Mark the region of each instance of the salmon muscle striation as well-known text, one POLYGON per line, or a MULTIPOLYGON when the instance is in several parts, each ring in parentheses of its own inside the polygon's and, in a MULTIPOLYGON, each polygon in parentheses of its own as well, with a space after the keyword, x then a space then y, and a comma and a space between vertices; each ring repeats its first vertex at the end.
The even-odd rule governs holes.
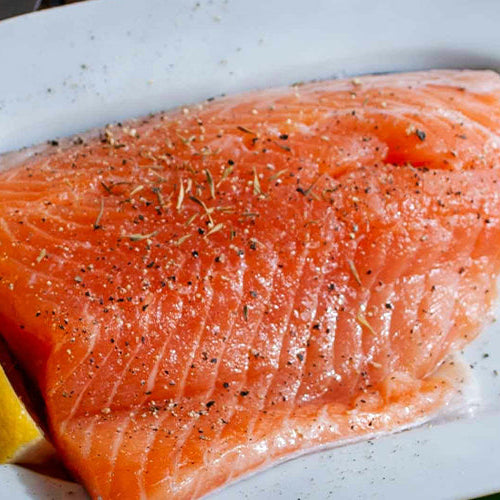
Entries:
POLYGON ((62 141, 10 165, 0 173, 0 333, 43 395, 52 439, 65 462, 94 498, 195 498, 281 458, 325 444, 398 429, 423 420, 451 401, 457 388, 436 369, 480 332, 494 298, 500 246, 500 153, 500 78, 494 72, 445 70, 321 82, 227 97, 106 128, 97 135, 62 141))

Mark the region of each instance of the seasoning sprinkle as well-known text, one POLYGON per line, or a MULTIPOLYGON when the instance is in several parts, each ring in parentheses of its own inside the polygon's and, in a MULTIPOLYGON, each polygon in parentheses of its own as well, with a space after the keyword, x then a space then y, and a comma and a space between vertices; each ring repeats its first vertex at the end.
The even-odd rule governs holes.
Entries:
POLYGON ((158 187, 153 187, 152 189, 153 193, 155 193, 158 199, 159 206, 163 209, 166 206, 165 201, 161 192, 161 189, 158 187))
POLYGON ((288 152, 291 152, 291 148, 288 146, 280 143, 276 141, 274 141, 272 142, 280 148, 288 152))
POLYGON ((213 220, 210 214, 211 214, 211 212, 203 201, 196 197, 191 195, 191 196, 188 197, 194 202, 200 205, 205 211, 211 224, 213 225, 213 220))
POLYGON ((306 227, 310 225, 318 224, 322 221, 319 219, 313 219, 315 220, 310 220, 305 222, 304 225, 304 227, 306 227))
POLYGON ((103 215, 104 207, 104 200, 105 199, 101 198, 100 203, 100 210, 96 219, 94 223, 94 230, 100 229, 102 227, 100 223, 103 215))
POLYGON ((417 136, 420 141, 424 141, 426 138, 426 133, 424 131, 417 129, 416 128, 415 132, 417 136))
POLYGON ((102 180, 100 183, 103 188, 110 194, 111 194, 111 192, 112 186, 110 186, 106 185, 102 180))
POLYGON ((223 229, 224 228, 224 224, 222 223, 218 223, 213 227, 205 234, 204 238, 206 238, 211 235, 223 229))
POLYGON ((47 249, 43 248, 40 253, 36 259, 36 263, 40 263, 46 255, 46 250, 47 249))
POLYGON ((207 178, 207 181, 209 185, 211 197, 211 199, 214 199, 215 197, 215 188, 213 178, 209 169, 205 169, 205 173, 207 178))
POLYGON ((235 212, 235 208, 232 206, 220 206, 215 208, 218 211, 225 213, 233 213, 235 212))
POLYGON ((185 224, 186 227, 190 225, 198 216, 200 214, 196 213, 192 215, 185 224))
POLYGON ((243 126, 237 126, 237 129, 243 132, 253 135, 257 136, 257 133, 243 126))
POLYGON ((176 207, 177 210, 180 210, 181 207, 184 199, 184 184, 182 179, 181 178, 179 192, 176 207))
POLYGON ((359 323, 363 326, 367 328, 373 335, 376 335, 376 333, 365 317, 362 313, 359 313, 356 318, 359 323))
POLYGON ((271 181, 273 181, 279 178, 279 177, 287 172, 288 172, 289 169, 286 168, 279 171, 273 175, 268 179, 271 181))
POLYGON ((191 234, 186 234, 178 239, 175 243, 178 247, 179 246, 189 238, 193 235, 191 234))
POLYGON ((217 184, 216 187, 218 188, 222 182, 228 178, 230 176, 233 171, 233 166, 228 166, 230 167, 226 167, 223 172, 221 178, 217 184))
POLYGON ((100 183, 105 190, 110 194, 112 194, 112 189, 116 186, 125 185, 129 185, 132 183, 128 181, 112 182, 111 183, 109 186, 107 185, 102 181, 100 183))
POLYGON ((302 187, 297 188, 297 192, 301 193, 302 194, 307 197, 311 192, 323 175, 324 174, 320 174, 305 191, 302 187))
MULTIPOLYGON (((138 165, 138 168, 152 170, 152 169, 159 170, 163 170, 164 168, 164 167, 158 164, 151 164, 147 165, 138 165)), ((144 155, 140 155, 146 158, 151 159, 150 157, 144 155)))
POLYGON ((152 166, 149 165, 148 167, 150 171, 151 174, 156 176, 158 178, 157 182, 166 182, 167 180, 167 179, 159 174, 154 170, 153 171, 152 166))
POLYGON ((143 185, 139 185, 133 189, 130 193, 129 196, 131 197, 135 194, 143 190, 144 188, 144 186, 143 185))
POLYGON ((179 138, 183 144, 188 145, 194 140, 197 138, 193 135, 187 138, 183 137, 182 135, 177 132, 176 133, 176 134, 179 138))
POLYGON ((127 237, 132 241, 142 241, 142 240, 151 238, 157 235, 159 231, 153 231, 153 232, 146 234, 142 234, 136 233, 138 234, 124 235, 127 237))
POLYGON ((263 194, 262 193, 259 180, 258 177, 255 167, 253 169, 254 176, 253 181, 253 194, 257 196, 261 194, 263 194))
POLYGON ((245 321, 248 321, 248 305, 245 304, 243 307, 243 314, 245 321))
POLYGON ((354 277, 356 281, 360 287, 362 285, 359 274, 352 260, 349 260, 348 262, 350 270, 354 277))

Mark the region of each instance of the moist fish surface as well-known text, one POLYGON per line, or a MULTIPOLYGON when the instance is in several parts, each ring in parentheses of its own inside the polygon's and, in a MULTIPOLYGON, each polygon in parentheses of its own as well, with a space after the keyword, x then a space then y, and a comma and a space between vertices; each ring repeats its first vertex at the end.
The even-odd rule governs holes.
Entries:
POLYGON ((402 428, 429 417, 451 401, 458 388, 437 369, 452 354, 473 339, 489 316, 500 262, 500 152, 500 77, 493 72, 445 70, 320 82, 218 99, 103 129, 99 134, 62 141, 8 165, 0 176, 0 333, 40 391, 45 403, 50 437, 67 466, 95 498, 195 498, 280 459, 322 445, 402 428))

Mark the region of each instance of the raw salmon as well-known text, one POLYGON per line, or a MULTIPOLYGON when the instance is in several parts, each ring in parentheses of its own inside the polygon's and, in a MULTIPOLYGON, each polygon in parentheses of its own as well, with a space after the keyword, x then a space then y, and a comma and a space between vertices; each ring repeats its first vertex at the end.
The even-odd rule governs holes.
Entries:
POLYGON ((106 127, 99 136, 76 138, 52 145, 0 173, 0 332, 43 396, 52 440, 67 465, 95 498, 196 498, 244 474, 311 447, 404 427, 427 418, 452 399, 457 388, 437 370, 449 354, 473 340, 488 317, 499 269, 500 231, 500 77, 489 71, 434 71, 314 83, 214 100, 135 121, 106 127))

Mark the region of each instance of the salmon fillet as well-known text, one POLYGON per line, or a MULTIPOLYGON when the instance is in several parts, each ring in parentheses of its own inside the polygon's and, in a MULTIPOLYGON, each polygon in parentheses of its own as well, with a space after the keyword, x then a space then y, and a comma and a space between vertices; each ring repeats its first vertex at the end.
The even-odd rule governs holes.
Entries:
POLYGON ((434 71, 322 82, 219 99, 135 121, 106 127, 99 135, 58 143, 0 172, 0 332, 43 395, 52 439, 67 465, 95 498, 197 498, 237 477, 312 447, 405 427, 426 418, 451 401, 457 388, 435 369, 476 336, 490 313, 500 261, 500 154, 500 77, 489 71, 434 71))

